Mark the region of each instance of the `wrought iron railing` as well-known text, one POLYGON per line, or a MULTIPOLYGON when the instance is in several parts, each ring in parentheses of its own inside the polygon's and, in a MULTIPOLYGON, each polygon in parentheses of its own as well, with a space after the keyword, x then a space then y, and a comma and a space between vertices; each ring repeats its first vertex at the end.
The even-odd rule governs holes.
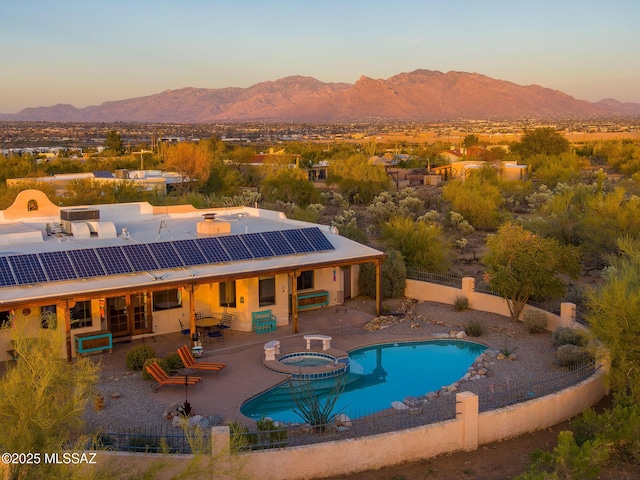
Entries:
POLYGON ((407 279, 408 279, 449 286, 456 288, 462 288, 462 277, 454 275, 439 274, 430 272, 423 270, 411 268, 412 269, 407 269, 407 279))

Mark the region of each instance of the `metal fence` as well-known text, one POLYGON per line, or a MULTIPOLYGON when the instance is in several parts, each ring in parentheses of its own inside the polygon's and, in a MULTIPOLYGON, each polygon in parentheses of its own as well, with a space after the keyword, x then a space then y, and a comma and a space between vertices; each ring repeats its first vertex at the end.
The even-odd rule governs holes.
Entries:
POLYGON ((479 408, 480 412, 492 410, 538 398, 565 389, 586 379, 596 372, 596 364, 592 359, 570 367, 565 367, 560 375, 537 375, 531 374, 527 377, 510 379, 497 383, 490 382, 486 383, 476 392, 479 398, 479 408))
MULTIPOLYGON (((342 419, 326 425, 291 424, 285 425, 265 423, 271 428, 259 428, 260 422, 250 427, 233 424, 231 430, 234 442, 241 450, 260 450, 304 445, 355 438, 396 431, 453 419, 456 417, 456 400, 455 393, 437 395, 406 410, 396 410, 392 408, 377 412, 359 411, 348 411, 342 419)), ((525 376, 495 383, 489 377, 481 382, 468 382, 464 389, 477 393, 479 400, 479 411, 483 412, 535 399, 569 387, 586 379, 596 371, 595 362, 589 361, 563 370, 560 374, 552 373, 525 376)), ((162 453, 193 453, 194 442, 198 448, 207 443, 210 435, 209 429, 201 429, 201 437, 189 438, 181 428, 160 424, 159 425, 116 432, 106 427, 89 426, 89 431, 95 432, 99 447, 120 451, 162 453)))
POLYGON ((448 275, 432 273, 424 270, 407 268, 407 279, 443 285, 460 289, 462 286, 462 277, 454 275, 448 275))
MULTIPOLYGON (((139 427, 133 427, 124 431, 120 428, 116 430, 106 426, 87 425, 86 431, 93 435, 93 446, 98 449, 102 449, 133 452, 162 453, 177 453, 188 454, 193 453, 192 444, 195 444, 195 439, 188 437, 183 429, 162 424, 139 427)), ((210 432, 204 428, 200 433, 206 439, 210 436, 210 432)))

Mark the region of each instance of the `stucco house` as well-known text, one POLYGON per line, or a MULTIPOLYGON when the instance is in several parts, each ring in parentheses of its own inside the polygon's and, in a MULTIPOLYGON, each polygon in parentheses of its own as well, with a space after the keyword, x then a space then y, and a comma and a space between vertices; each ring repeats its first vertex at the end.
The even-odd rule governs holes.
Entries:
MULTIPOLYGON (((268 310, 277 318, 277 326, 292 324, 297 332, 299 310, 339 304, 358 293, 359 264, 370 263, 376 264, 378 293, 380 289, 380 266, 385 256, 382 252, 340 236, 336 230, 326 226, 287 219, 281 212, 245 207, 199 210, 189 205, 156 207, 145 202, 71 207, 57 207, 39 190, 27 190, 20 193, 10 207, 0 213, 0 360, 9 360, 11 348, 8 331, 17 321, 29 329, 63 328, 67 335, 67 357, 74 357, 81 338, 103 335, 115 343, 137 337, 181 331, 181 324, 195 333, 195 312, 210 316, 232 313, 231 329, 251 332, 253 313, 268 310)), ((379 292, 376 304, 380 311, 379 292)))

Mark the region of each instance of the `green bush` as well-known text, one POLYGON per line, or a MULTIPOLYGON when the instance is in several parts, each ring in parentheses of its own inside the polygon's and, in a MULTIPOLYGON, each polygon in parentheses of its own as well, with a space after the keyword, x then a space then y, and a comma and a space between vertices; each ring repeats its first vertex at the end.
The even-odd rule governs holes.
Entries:
POLYGON ((566 345, 585 346, 587 342, 586 336, 582 331, 575 329, 567 327, 558 327, 553 334, 553 339, 558 346, 566 345))
POLYGON ((286 428, 277 426, 273 420, 268 418, 262 418, 256 422, 258 433, 250 433, 248 436, 249 443, 253 446, 253 449, 257 449, 278 448, 286 445, 288 436, 286 428))
POLYGON ((184 365, 178 353, 177 352, 173 352, 168 354, 165 358, 166 368, 167 372, 180 369, 184 367, 184 365))
POLYGON ((559 346, 556 352, 556 358, 557 364, 564 367, 568 366, 572 366, 585 360, 589 359, 589 354, 583 347, 571 344, 565 344, 560 346, 559 346))
POLYGON ((523 323, 525 327, 530 334, 535 334, 545 332, 548 324, 548 318, 546 313, 541 311, 535 310, 529 310, 524 314, 523 323))
POLYGON ((633 465, 640 465, 640 404, 631 397, 615 394, 613 407, 598 414, 592 408, 584 412, 577 418, 571 422, 577 443, 581 444, 587 441, 599 441, 610 446, 611 459, 633 465))
POLYGON ((464 296, 457 296, 454 302, 454 310, 457 311, 462 311, 467 310, 470 306, 468 298, 464 296))
POLYGON ((144 363, 147 359, 155 357, 155 351, 150 347, 146 345, 139 345, 132 348, 128 353, 126 357, 126 366, 128 370, 139 371, 143 369, 144 363))
POLYGON ((485 331, 485 327, 484 323, 477 320, 468 320, 464 325, 464 330, 466 335, 474 337, 480 337, 485 331))
MULTIPOLYGON (((381 267, 381 294, 382 298, 397 298, 403 296, 406 286, 406 270, 404 258, 398 250, 391 249, 387 251, 387 258, 381 267)), ((375 298, 376 290, 376 270, 375 265, 368 263, 360 266, 359 285, 360 293, 367 296, 375 298)))

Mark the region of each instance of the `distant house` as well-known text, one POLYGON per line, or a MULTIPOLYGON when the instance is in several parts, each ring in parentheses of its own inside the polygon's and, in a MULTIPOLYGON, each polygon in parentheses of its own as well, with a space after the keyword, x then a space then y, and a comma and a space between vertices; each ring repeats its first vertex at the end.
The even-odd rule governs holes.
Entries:
POLYGON ((391 153, 387 153, 381 156, 373 156, 369 157, 368 162, 371 165, 383 166, 388 169, 389 168, 395 167, 401 162, 402 158, 397 155, 391 153))
POLYGON ((113 172, 103 171, 63 174, 55 174, 50 176, 6 179, 6 184, 10 186, 28 182, 33 183, 51 184, 55 186, 57 191, 61 193, 65 191, 70 182, 77 180, 88 179, 100 182, 109 183, 113 183, 132 182, 134 185, 142 187, 148 191, 154 190, 163 195, 164 195, 178 184, 182 182, 182 177, 176 172, 166 172, 159 170, 139 170, 131 171, 124 169, 113 172))
POLYGON ((302 157, 300 154, 289 154, 283 149, 276 151, 272 148, 270 148, 268 153, 262 153, 256 154, 247 162, 243 162, 241 165, 258 167, 273 164, 288 165, 292 167, 298 166, 302 157))

